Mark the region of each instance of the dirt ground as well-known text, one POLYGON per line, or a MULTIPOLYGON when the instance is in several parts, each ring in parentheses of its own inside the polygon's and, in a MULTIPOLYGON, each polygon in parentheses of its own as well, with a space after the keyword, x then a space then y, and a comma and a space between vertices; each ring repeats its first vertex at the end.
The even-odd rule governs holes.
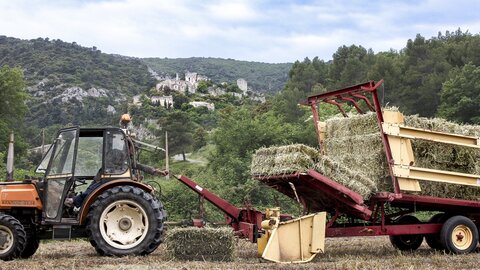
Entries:
POLYGON ((139 269, 180 269, 184 270, 191 269, 388 269, 424 269, 480 269, 480 254, 476 253, 465 255, 450 255, 433 251, 424 243, 415 253, 399 252, 391 246, 387 237, 363 237, 361 238, 343 238, 327 239, 325 254, 319 254, 313 262, 304 264, 276 264, 264 261, 256 255, 256 245, 250 243, 243 240, 238 240, 236 252, 236 259, 232 262, 177 261, 170 259, 162 245, 151 255, 143 257, 129 257, 115 258, 98 256, 95 251, 87 241, 80 240, 60 242, 47 241, 42 243, 38 251, 32 258, 25 260, 17 260, 6 262, 0 262, 0 269, 4 270, 11 269, 17 270, 26 269, 30 270, 49 269, 99 269, 104 270, 139 269))

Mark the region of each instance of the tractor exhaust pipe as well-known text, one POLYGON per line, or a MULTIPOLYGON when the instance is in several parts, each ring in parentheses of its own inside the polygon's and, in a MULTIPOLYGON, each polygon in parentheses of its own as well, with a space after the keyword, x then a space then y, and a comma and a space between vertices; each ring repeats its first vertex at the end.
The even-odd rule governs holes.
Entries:
POLYGON ((7 165, 6 170, 7 168, 6 177, 6 182, 10 182, 14 180, 13 178, 14 168, 13 170, 14 158, 14 135, 12 132, 10 135, 10 139, 8 147, 7 158, 7 165))

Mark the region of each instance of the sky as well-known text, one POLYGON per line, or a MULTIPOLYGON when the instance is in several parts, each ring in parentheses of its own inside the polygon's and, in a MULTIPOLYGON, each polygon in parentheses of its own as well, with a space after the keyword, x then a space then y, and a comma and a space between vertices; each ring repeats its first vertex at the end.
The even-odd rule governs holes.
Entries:
POLYGON ((23 39, 46 38, 74 42, 86 47, 95 46, 103 52, 138 57, 183 58, 190 57, 214 57, 272 63, 282 63, 316 57, 328 61, 340 46, 360 45, 375 52, 404 49, 408 39, 414 39, 417 34, 429 38, 447 30, 454 31, 459 29, 475 34, 480 33, 480 0, 404 0, 373 0, 369 1, 323 0, 257 0, 82 0, 0 0, 0 34, 23 39))

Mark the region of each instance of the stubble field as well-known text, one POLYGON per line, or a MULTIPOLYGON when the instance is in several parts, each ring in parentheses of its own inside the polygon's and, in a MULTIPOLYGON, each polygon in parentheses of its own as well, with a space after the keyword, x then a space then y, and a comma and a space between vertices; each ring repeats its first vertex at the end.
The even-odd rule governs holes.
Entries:
POLYGON ((399 252, 391 246, 387 237, 364 237, 362 238, 345 238, 327 239, 326 246, 326 253, 318 255, 314 262, 303 264, 276 264, 264 261, 256 256, 256 245, 250 243, 243 240, 238 240, 235 260, 231 262, 209 262, 197 261, 189 262, 172 260, 166 253, 164 244, 162 245, 151 255, 143 257, 129 257, 115 258, 98 256, 95 251, 87 241, 80 240, 60 242, 42 242, 38 251, 32 258, 25 260, 17 260, 6 262, 0 262, 0 269, 4 270, 11 269, 17 270, 24 269, 32 270, 73 269, 99 269, 103 270, 140 269, 285 269, 383 269, 387 270, 414 269, 480 269, 480 253, 474 253, 466 255, 450 255, 433 251, 424 244, 415 252, 399 252))

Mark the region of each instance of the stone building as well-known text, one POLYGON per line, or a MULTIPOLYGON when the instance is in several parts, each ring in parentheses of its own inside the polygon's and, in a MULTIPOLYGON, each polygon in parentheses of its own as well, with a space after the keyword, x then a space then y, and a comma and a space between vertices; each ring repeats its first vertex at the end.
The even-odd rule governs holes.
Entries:
POLYGON ((164 87, 167 87, 174 91, 185 93, 188 91, 190 93, 196 93, 197 88, 200 81, 206 81, 210 79, 205 76, 200 75, 194 72, 185 72, 185 80, 181 80, 177 72, 175 79, 167 79, 158 83, 156 86, 156 90, 163 90, 164 87))
POLYGON ((206 107, 207 109, 212 111, 215 110, 215 105, 212 103, 200 101, 193 101, 189 103, 191 105, 196 108, 199 107, 206 107))

